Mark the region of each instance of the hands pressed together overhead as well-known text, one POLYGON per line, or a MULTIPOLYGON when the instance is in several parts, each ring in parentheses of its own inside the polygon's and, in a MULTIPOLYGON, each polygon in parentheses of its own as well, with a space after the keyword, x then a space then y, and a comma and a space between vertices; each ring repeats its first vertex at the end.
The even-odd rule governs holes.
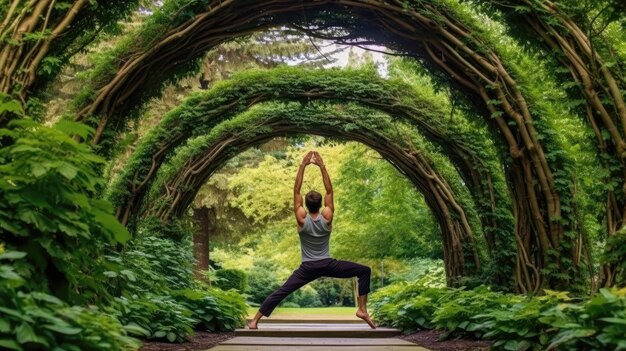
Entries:
POLYGON ((303 166, 304 165, 314 164, 320 167, 324 166, 323 160, 320 154, 316 151, 309 151, 305 156, 302 162, 303 166))

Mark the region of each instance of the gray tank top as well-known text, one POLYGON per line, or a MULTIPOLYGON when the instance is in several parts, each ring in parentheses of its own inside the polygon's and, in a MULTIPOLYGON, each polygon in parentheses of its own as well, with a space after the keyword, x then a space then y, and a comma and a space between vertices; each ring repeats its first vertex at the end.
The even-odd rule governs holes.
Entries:
POLYGON ((317 260, 326 258, 330 258, 329 245, 330 235, 331 231, 326 222, 326 219, 322 216, 320 212, 315 220, 307 212, 302 228, 299 232, 301 246, 302 260, 303 262, 317 260))

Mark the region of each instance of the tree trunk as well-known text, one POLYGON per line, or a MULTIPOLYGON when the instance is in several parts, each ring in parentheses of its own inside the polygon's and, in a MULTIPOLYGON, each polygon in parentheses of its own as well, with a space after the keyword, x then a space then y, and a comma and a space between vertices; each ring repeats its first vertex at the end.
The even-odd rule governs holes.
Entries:
POLYGON ((194 213, 193 214, 194 219, 197 224, 197 230, 194 234, 193 238, 195 263, 194 270, 197 279, 207 282, 210 286, 210 280, 208 274, 204 274, 209 270, 209 244, 211 235, 215 231, 216 225, 216 216, 214 208, 201 207, 193 209, 194 213))

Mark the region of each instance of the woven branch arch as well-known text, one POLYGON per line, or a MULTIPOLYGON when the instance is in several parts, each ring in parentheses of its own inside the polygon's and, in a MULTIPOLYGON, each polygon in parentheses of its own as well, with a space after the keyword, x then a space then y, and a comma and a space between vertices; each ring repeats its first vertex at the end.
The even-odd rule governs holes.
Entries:
POLYGON ((472 228, 472 220, 465 211, 474 208, 467 195, 461 196, 458 190, 463 188, 458 178, 453 182, 448 182, 452 177, 443 175, 430 158, 430 151, 423 148, 424 142, 417 138, 414 128, 399 122, 377 111, 352 104, 339 105, 321 101, 307 102, 270 102, 257 105, 231 119, 218 124, 207 133, 189 140, 161 169, 147 196, 142 202, 142 210, 136 214, 143 218, 156 218, 164 222, 183 215, 206 180, 228 160, 250 147, 258 145, 275 137, 302 134, 312 134, 361 142, 378 152, 413 183, 424 196, 426 202, 439 224, 442 234, 447 281, 451 285, 457 285, 461 276, 476 275, 480 270, 480 259, 472 228))
POLYGON ((158 36, 146 33, 151 39, 148 46, 135 45, 118 56, 116 73, 111 76, 106 74, 93 78, 99 84, 90 88, 93 95, 78 112, 77 120, 93 122, 97 130, 92 143, 99 144, 104 136, 115 136, 115 126, 124 125, 124 119, 145 101, 147 97, 158 95, 163 84, 190 70, 203 53, 221 43, 252 32, 279 25, 294 25, 321 37, 329 34, 318 29, 342 29, 341 39, 363 38, 420 59, 431 69, 444 77, 457 89, 467 95, 510 154, 509 185, 514 195, 515 233, 518 245, 519 291, 536 292, 542 287, 563 288, 580 275, 577 264, 562 264, 561 257, 576 263, 582 240, 564 241, 564 234, 582 236, 571 224, 575 220, 569 210, 562 211, 561 198, 571 196, 571 185, 555 182, 554 172, 565 162, 563 154, 554 156, 557 160, 549 164, 544 143, 540 140, 534 123, 539 117, 533 111, 534 101, 530 101, 518 87, 514 72, 500 56, 482 29, 460 18, 457 9, 441 1, 424 1, 326 0, 299 2, 280 0, 258 2, 245 0, 212 1, 209 7, 186 9, 197 13, 188 19, 172 18, 176 24, 163 29, 158 36), (534 275, 549 266, 554 275, 536 280, 534 275))
MULTIPOLYGON (((494 150, 490 149, 478 127, 466 127, 444 124, 449 118, 447 112, 436 106, 434 102, 400 81, 382 79, 374 72, 367 70, 304 70, 292 68, 280 68, 275 70, 246 72, 207 91, 192 96, 165 116, 160 124, 154 128, 134 152, 128 164, 109 191, 108 198, 117 206, 117 215, 122 223, 128 224, 132 216, 138 211, 145 195, 162 163, 173 153, 174 149, 191 138, 207 133, 219 123, 232 117, 261 102, 276 100, 354 102, 386 113, 397 119, 416 126, 423 135, 440 147, 458 170, 470 190, 475 205, 478 210, 489 253, 496 268, 510 266, 512 217, 504 180, 498 173, 501 167, 494 150)), ((494 275, 494 281, 510 281, 510 271, 495 269, 502 273, 494 275)))

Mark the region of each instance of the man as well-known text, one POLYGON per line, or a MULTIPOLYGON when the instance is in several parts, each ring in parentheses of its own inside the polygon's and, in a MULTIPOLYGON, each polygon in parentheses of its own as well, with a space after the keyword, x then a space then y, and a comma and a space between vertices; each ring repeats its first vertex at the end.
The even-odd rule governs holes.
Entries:
POLYGON ((253 320, 248 323, 249 329, 257 329, 257 323, 264 316, 268 317, 280 302, 295 290, 316 279, 323 276, 341 278, 358 277, 358 307, 356 316, 367 322, 372 329, 376 328, 367 311, 367 295, 370 290, 370 281, 371 269, 366 266, 351 262, 338 260, 330 257, 329 242, 334 212, 333 191, 331 181, 322 159, 319 153, 311 151, 304 157, 297 174, 294 189, 294 209, 301 245, 302 263, 287 280, 282 287, 271 294, 265 299, 253 320), (303 199, 300 193, 304 174, 305 167, 310 164, 316 164, 321 170, 326 193, 324 197, 325 208, 320 212, 322 195, 315 191, 311 191, 306 195, 305 202, 309 213, 307 214, 303 206, 303 199))

